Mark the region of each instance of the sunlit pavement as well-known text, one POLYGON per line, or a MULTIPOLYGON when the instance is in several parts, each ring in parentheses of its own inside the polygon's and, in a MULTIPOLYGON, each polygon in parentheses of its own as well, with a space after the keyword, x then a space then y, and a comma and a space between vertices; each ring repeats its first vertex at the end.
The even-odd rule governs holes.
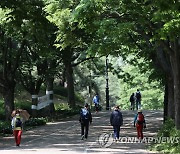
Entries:
MULTIPOLYGON (((73 154, 82 153, 90 153, 115 154, 124 153, 135 154, 139 154, 154 153, 147 150, 148 143, 131 142, 127 142, 126 138, 130 137, 136 139, 136 131, 133 125, 133 121, 136 111, 122 111, 124 119, 124 124, 121 128, 121 138, 120 142, 113 142, 111 134, 112 134, 112 127, 109 123, 110 111, 103 111, 98 113, 93 113, 93 121, 91 125, 90 124, 89 136, 87 140, 81 140, 80 133, 80 125, 78 121, 78 116, 74 116, 73 118, 69 118, 60 122, 53 123, 49 123, 45 126, 42 126, 32 130, 24 132, 22 138, 21 146, 16 148, 13 136, 0 139, 0 154, 8 154, 12 153, 14 154, 19 153, 23 153, 32 154, 30 153, 47 154, 53 153, 60 154, 65 154, 69 153, 73 154)), ((151 137, 155 136, 159 128, 162 123, 163 115, 162 111, 144 111, 145 117, 146 117, 147 127, 144 131, 145 138, 151 137)))

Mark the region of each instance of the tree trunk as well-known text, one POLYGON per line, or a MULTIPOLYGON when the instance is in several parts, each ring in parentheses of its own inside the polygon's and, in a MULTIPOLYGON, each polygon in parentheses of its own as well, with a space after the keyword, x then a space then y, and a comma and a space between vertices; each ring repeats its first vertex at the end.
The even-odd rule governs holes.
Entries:
POLYGON ((173 50, 173 51, 170 52, 171 62, 173 70, 174 84, 174 94, 175 110, 175 125, 177 129, 180 129, 180 56, 178 44, 178 41, 176 41, 172 43, 171 46, 173 50))
POLYGON ((180 129, 180 71, 177 70, 174 80, 174 94, 175 108, 175 124, 177 129, 180 129))
POLYGON ((51 102, 50 101, 49 110, 50 114, 53 114, 55 111, 53 100, 53 88, 54 78, 48 78, 46 82, 47 86, 46 84, 46 95, 49 95, 49 98, 51 102))
POLYGON ((6 121, 10 120, 11 118, 11 114, 14 109, 14 93, 15 85, 16 85, 14 81, 12 84, 7 84, 10 85, 10 86, 4 88, 3 95, 5 106, 5 111, 6 121))
POLYGON ((65 87, 66 77, 66 70, 64 69, 62 73, 62 77, 61 77, 59 82, 59 86, 65 87))
POLYGON ((33 94, 32 97, 32 107, 31 105, 32 113, 32 117, 37 117, 37 112, 38 98, 38 94, 33 94))
POLYGON ((73 69, 70 63, 68 64, 66 64, 66 70, 67 84, 68 98, 68 102, 70 106, 70 107, 74 107, 75 105, 75 99, 74 86, 73 71, 73 69))
POLYGON ((165 88, 164 101, 164 123, 167 119, 168 115, 168 87, 166 83, 165 88))
POLYGON ((175 119, 175 113, 174 98, 174 85, 172 77, 168 77, 168 84, 167 82, 168 86, 168 115, 167 113, 168 118, 175 119))

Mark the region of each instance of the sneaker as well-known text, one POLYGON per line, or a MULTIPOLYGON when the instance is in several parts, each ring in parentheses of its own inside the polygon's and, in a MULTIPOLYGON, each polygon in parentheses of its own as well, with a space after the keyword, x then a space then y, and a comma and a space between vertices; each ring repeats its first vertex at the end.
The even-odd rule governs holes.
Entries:
POLYGON ((82 135, 81 140, 84 140, 84 135, 82 135))

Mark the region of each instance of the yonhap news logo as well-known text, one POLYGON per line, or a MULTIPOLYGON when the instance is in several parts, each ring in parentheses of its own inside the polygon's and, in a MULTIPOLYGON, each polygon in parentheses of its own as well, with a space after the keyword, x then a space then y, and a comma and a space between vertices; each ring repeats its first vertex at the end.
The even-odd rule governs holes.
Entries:
POLYGON ((98 139, 98 142, 101 147, 108 147, 112 145, 113 141, 113 134, 111 133, 104 133, 100 135, 98 139))
POLYGON ((143 139, 139 139, 136 137, 120 137, 119 139, 119 143, 156 143, 154 144, 161 143, 179 143, 180 139, 180 137, 144 137, 143 139))
MULTIPOLYGON (((162 143, 169 143, 173 144, 177 143, 177 145, 180 141, 180 137, 144 137, 143 139, 139 139, 136 137, 120 137, 117 143, 132 143, 130 144, 135 143, 148 143, 146 144, 153 143, 157 144, 162 143)), ((111 133, 104 133, 100 135, 98 139, 98 144, 102 147, 106 147, 106 148, 111 146, 115 140, 113 138, 113 134, 111 133)))

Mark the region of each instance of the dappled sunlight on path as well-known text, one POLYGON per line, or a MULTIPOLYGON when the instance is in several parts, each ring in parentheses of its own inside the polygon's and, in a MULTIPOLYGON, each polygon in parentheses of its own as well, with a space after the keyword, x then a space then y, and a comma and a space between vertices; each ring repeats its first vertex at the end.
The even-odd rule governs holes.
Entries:
MULTIPOLYGON (((138 141, 134 142, 125 142, 128 137, 135 139, 136 137, 136 131, 133 125, 134 115, 137 113, 134 111, 122 111, 124 119, 124 124, 121 128, 121 137, 122 139, 120 143, 113 142, 109 139, 106 144, 100 142, 100 137, 103 134, 112 134, 112 127, 109 122, 110 112, 106 111, 102 111, 97 114, 93 113, 93 121, 90 127, 88 140, 84 141, 80 139, 80 125, 78 121, 78 115, 68 119, 61 121, 62 122, 49 123, 45 126, 42 126, 29 131, 23 133, 21 146, 18 148, 14 146, 14 141, 13 137, 5 137, 0 139, 0 154, 7 153, 17 153, 15 152, 22 153, 44 153, 42 154, 51 153, 72 153, 70 154, 77 153, 101 153, 105 154, 106 153, 110 154, 127 153, 139 154, 152 153, 152 152, 146 150, 148 144, 144 143, 138 143, 138 141)), ((162 111, 143 111, 146 118, 147 127, 144 132, 145 139, 146 138, 155 136, 159 128, 162 123, 162 119, 163 115, 162 111)))

